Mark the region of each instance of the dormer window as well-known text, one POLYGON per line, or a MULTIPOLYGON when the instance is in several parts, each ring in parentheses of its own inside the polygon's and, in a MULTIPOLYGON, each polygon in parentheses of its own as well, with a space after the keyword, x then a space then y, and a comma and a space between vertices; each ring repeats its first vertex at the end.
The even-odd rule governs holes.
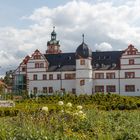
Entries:
POLYGON ((106 56, 106 60, 110 60, 111 58, 111 56, 106 56))
POLYGON ((68 60, 71 60, 71 56, 68 56, 68 60))
POLYGON ((103 64, 101 64, 101 67, 105 67, 105 65, 103 64))
POLYGON ((101 60, 101 58, 102 57, 98 56, 98 60, 101 60))
POLYGON ((94 65, 97 67, 101 66, 97 63, 94 65))
POLYGON ((117 66, 116 63, 112 63, 112 67, 116 67, 117 66))

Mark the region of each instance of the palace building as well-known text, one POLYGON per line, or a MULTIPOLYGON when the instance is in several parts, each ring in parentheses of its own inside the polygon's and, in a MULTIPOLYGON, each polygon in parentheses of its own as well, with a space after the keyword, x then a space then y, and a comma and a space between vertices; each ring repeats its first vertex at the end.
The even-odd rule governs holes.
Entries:
POLYGON ((35 50, 31 56, 26 56, 15 71, 13 75, 14 83, 13 87, 14 91, 18 91, 27 90, 29 94, 48 94, 50 95, 54 93, 59 91, 70 92, 77 95, 84 94, 94 94, 98 92, 107 93, 116 93, 121 95, 136 96, 140 96, 140 53, 134 46, 130 44, 125 50, 121 51, 97 51, 93 52, 84 41, 84 35, 83 40, 81 44, 77 48, 75 52, 69 53, 64 53, 61 51, 59 42, 56 37, 57 35, 54 28, 51 34, 51 40, 47 42, 47 49, 45 53, 40 52, 39 50, 35 50))

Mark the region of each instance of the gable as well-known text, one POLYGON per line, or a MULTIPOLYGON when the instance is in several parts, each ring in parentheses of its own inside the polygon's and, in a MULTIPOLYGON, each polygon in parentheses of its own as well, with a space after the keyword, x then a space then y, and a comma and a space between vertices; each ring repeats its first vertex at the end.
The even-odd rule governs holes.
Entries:
POLYGON ((126 50, 125 48, 124 55, 135 55, 139 52, 138 51, 131 43, 126 50))

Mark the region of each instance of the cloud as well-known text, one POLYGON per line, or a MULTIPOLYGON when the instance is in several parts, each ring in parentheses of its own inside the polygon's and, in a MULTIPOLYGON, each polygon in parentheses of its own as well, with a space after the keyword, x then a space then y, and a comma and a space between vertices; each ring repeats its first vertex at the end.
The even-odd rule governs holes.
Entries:
POLYGON ((94 52, 96 49, 107 50, 115 50, 126 49, 127 45, 131 43, 135 45, 139 50, 140 44, 140 15, 139 11, 140 7, 140 3, 139 0, 127 0, 129 1, 121 0, 96 0, 95 2, 87 1, 76 0, 68 2, 64 5, 60 5, 54 8, 50 8, 46 6, 36 9, 28 16, 23 15, 22 20, 29 20, 33 22, 28 27, 24 29, 20 29, 12 27, 0 27, 0 58, 2 58, 2 61, 0 61, 0 66, 5 67, 5 65, 10 65, 12 59, 12 65, 15 69, 26 54, 31 55, 34 50, 37 49, 44 53, 47 48, 46 44, 49 39, 50 41, 50 35, 53 26, 56 26, 57 37, 60 41, 61 47, 62 52, 74 52, 82 40, 82 34, 85 33, 85 41, 94 52))
POLYGON ((96 50, 101 51, 112 51, 113 49, 111 45, 108 43, 104 42, 102 43, 98 45, 99 44, 95 44, 95 46, 96 50))

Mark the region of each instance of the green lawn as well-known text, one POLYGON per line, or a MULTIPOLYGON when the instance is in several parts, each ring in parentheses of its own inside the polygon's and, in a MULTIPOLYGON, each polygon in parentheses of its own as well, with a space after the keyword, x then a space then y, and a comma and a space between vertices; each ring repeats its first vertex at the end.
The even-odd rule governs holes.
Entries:
POLYGON ((0 140, 140 140, 140 110, 139 105, 140 102, 138 98, 122 97, 114 95, 97 95, 95 96, 89 96, 73 97, 69 96, 63 97, 55 97, 57 96, 42 99, 42 98, 35 100, 28 100, 17 103, 15 108, 0 108, 0 140), (64 101, 58 103, 59 100, 64 101), (72 102, 68 104, 68 102, 72 102))
POLYGON ((86 113, 86 117, 79 116, 77 115, 73 115, 77 110, 72 108, 70 109, 66 109, 66 107, 63 113, 61 110, 63 108, 59 108, 61 109, 55 112, 45 112, 41 110, 39 110, 33 113, 33 112, 29 114, 26 112, 17 114, 19 115, 15 117, 2 117, 0 120, 0 139, 3 140, 40 140, 46 140, 44 139, 51 140, 57 140, 61 139, 68 140, 85 140, 83 139, 90 140, 98 139, 101 140, 127 140, 129 139, 136 140, 140 139, 140 112, 139 110, 129 111, 103 111, 95 109, 96 108, 90 109, 84 109, 82 110, 85 115, 86 113))

